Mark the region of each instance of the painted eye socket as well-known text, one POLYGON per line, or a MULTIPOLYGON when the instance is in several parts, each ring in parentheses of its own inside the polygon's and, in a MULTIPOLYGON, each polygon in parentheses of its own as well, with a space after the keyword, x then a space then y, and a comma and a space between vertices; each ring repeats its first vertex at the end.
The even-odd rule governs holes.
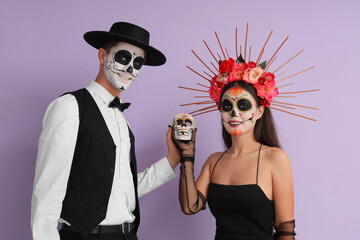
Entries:
POLYGON ((192 121, 190 119, 186 119, 185 122, 185 123, 187 126, 191 126, 192 125, 192 121))
POLYGON ((139 70, 142 66, 144 62, 144 58, 143 58, 139 56, 140 57, 136 57, 133 62, 133 65, 134 69, 139 70))
POLYGON ((233 109, 233 105, 232 104, 228 99, 224 99, 222 103, 222 111, 228 112, 232 110, 233 109))
POLYGON ((131 61, 132 57, 131 53, 129 51, 123 50, 119 50, 119 51, 115 53, 114 60, 119 63, 123 65, 127 65, 131 61))
POLYGON ((181 119, 177 119, 176 121, 176 125, 182 125, 183 124, 183 120, 181 119))
POLYGON ((237 102, 237 106, 239 110, 243 112, 248 111, 252 108, 252 104, 248 99, 242 98, 243 99, 239 99, 237 102))
POLYGON ((176 121, 176 125, 181 125, 185 124, 187 126, 191 126, 193 124, 191 120, 189 119, 185 119, 185 121, 182 119, 177 119, 176 121))

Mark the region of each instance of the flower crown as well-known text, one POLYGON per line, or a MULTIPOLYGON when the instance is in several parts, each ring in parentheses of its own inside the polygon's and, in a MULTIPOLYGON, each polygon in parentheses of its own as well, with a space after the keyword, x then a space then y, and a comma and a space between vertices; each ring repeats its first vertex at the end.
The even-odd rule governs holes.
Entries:
POLYGON ((261 99, 261 104, 266 107, 270 106, 270 102, 279 94, 278 90, 276 86, 275 78, 274 74, 265 70, 266 64, 266 60, 258 65, 254 62, 250 61, 251 62, 246 63, 241 54, 236 62, 231 57, 227 60, 221 61, 219 67, 219 74, 214 76, 210 82, 211 86, 209 90, 209 94, 211 99, 215 101, 220 110, 220 98, 223 88, 229 83, 235 81, 242 80, 248 83, 253 85, 256 90, 257 94, 261 99))
MULTIPOLYGON (((240 54, 238 54, 237 29, 235 35, 236 61, 230 57, 227 49, 223 49, 216 31, 215 35, 224 58, 218 53, 216 58, 207 43, 203 41, 206 47, 214 59, 219 65, 217 68, 211 60, 212 70, 192 49, 192 52, 197 58, 212 74, 203 71, 207 76, 201 74, 188 66, 185 66, 202 78, 207 80, 210 86, 199 83, 196 84, 206 89, 202 89, 179 86, 179 88, 204 93, 207 95, 193 96, 196 98, 210 98, 210 100, 200 101, 183 104, 179 106, 200 105, 208 105, 208 107, 203 107, 189 113, 194 116, 215 111, 220 109, 220 96, 225 86, 230 82, 242 80, 253 85, 258 95, 261 99, 261 104, 266 107, 285 113, 310 120, 317 121, 313 119, 290 111, 300 108, 319 110, 317 108, 286 102, 277 99, 286 98, 290 98, 294 99, 296 94, 318 91, 321 89, 316 89, 301 91, 279 91, 279 89, 294 85, 295 82, 279 86, 277 85, 281 82, 315 68, 314 66, 303 70, 285 77, 279 80, 275 81, 275 73, 282 68, 296 57, 303 52, 303 49, 273 71, 268 71, 269 67, 276 61, 277 54, 289 37, 284 40, 269 60, 261 62, 261 59, 265 51, 265 48, 271 36, 273 31, 271 31, 258 56, 255 61, 251 61, 251 44, 249 50, 247 46, 248 26, 247 23, 246 28, 244 56, 241 50, 242 46, 240 44, 240 54), (247 49, 249 53, 247 57, 247 49), (226 50, 227 56, 225 55, 226 50)), ((287 72, 289 68, 281 73, 277 74, 277 77, 287 72)))

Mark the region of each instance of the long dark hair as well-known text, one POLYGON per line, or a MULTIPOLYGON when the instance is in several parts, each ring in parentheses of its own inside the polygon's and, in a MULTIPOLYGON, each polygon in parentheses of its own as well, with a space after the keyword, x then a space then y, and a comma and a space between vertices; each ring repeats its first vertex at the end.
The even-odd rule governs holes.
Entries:
MULTIPOLYGON (((274 121, 270 108, 265 107, 264 113, 261 118, 257 120, 254 129, 254 136, 256 141, 260 143, 268 146, 280 148, 280 144, 278 138, 274 121)), ((242 80, 240 81, 235 81, 230 83, 225 86, 223 90, 220 98, 220 102, 222 98, 224 93, 229 89, 235 87, 241 87, 252 95, 256 101, 257 107, 261 107, 261 100, 252 84, 249 84, 242 80)), ((232 141, 231 136, 226 130, 222 124, 222 134, 224 143, 227 148, 230 148, 232 145, 232 141)))

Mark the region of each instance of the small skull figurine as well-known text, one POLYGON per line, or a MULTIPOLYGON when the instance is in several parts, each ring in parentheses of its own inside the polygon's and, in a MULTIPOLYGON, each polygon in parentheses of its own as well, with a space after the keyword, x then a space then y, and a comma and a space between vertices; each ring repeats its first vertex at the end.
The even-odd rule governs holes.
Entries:
POLYGON ((173 125, 173 127, 175 131, 175 138, 179 140, 182 140, 187 141, 191 140, 192 135, 192 131, 194 128, 194 119, 191 115, 187 114, 179 113, 181 114, 177 114, 174 118, 173 125))

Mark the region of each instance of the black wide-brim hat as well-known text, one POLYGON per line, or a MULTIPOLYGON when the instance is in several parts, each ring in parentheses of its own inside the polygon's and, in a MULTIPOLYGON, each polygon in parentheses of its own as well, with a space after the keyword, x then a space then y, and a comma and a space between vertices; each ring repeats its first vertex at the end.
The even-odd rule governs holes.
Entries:
POLYGON ((130 23, 124 22, 117 22, 112 25, 109 32, 103 31, 95 31, 85 32, 84 37, 85 41, 95 48, 100 49, 108 41, 113 41, 126 42, 130 44, 134 45, 142 49, 146 52, 146 59, 144 65, 154 66, 158 66, 163 64, 166 62, 166 58, 164 54, 155 48, 149 45, 150 35, 148 31, 136 25, 130 23))

